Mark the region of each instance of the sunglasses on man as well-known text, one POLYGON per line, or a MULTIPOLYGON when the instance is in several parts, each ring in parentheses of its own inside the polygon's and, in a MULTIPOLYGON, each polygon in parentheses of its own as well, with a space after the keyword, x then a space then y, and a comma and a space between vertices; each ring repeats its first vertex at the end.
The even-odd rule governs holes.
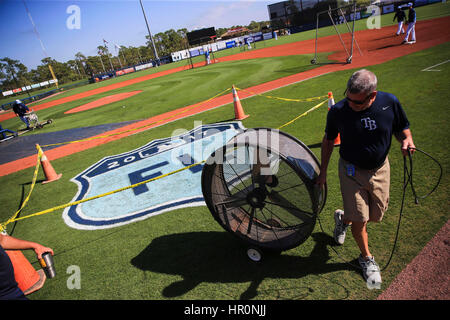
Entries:
POLYGON ((347 88, 344 93, 344 95, 348 102, 351 102, 357 105, 362 105, 367 102, 367 101, 371 96, 373 92, 371 93, 365 98, 361 101, 355 100, 352 99, 347 96, 347 88))

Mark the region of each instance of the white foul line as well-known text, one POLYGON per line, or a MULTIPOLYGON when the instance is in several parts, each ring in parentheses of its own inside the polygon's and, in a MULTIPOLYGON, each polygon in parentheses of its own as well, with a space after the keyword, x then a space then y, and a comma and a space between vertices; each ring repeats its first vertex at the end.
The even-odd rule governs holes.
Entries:
POLYGON ((431 69, 438 66, 446 63, 450 61, 450 60, 449 60, 442 62, 438 64, 431 66, 420 71, 442 71, 440 70, 429 70, 431 69))

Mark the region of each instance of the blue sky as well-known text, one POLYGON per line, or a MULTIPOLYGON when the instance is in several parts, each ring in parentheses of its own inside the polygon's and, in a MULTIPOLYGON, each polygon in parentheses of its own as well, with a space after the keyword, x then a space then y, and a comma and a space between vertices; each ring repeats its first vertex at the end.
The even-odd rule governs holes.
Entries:
MULTIPOLYGON (((18 60, 27 66, 29 70, 40 64, 45 55, 24 5, 25 1, 48 56, 62 62, 72 59, 77 52, 81 52, 87 56, 96 54, 98 45, 103 45, 103 39, 108 40, 110 52, 115 53, 114 43, 127 46, 139 46, 145 44, 145 37, 148 33, 139 0, 0 0, 0 58, 7 57, 18 60), (72 10, 67 10, 74 5, 79 9, 79 16, 72 10), (75 26, 79 20, 79 28, 69 28, 67 24, 69 20, 69 26, 75 26)), ((269 20, 267 5, 278 1, 250 0, 230 0, 226 1, 212 0, 167 0, 163 1, 153 0, 142 0, 152 34, 172 29, 187 28, 189 31, 204 27, 229 27, 233 25, 248 25, 252 20, 256 21, 269 20)))

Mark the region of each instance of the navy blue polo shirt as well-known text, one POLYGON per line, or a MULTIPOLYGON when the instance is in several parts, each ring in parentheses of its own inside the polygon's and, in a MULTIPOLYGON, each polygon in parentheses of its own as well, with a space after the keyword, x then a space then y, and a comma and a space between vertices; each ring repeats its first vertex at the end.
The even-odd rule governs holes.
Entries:
POLYGON ((357 112, 353 111, 348 104, 346 99, 341 100, 330 109, 327 116, 327 122, 325 131, 328 140, 334 140, 340 132, 341 145, 339 153, 342 158, 363 169, 373 169, 382 165, 385 160, 390 148, 393 134, 397 133, 409 128, 409 122, 403 109, 400 103, 395 95, 389 93, 378 91, 376 98, 372 105, 367 109, 357 112))
POLYGON ((7 300, 26 299, 23 293, 18 286, 15 280, 14 275, 14 270, 11 261, 2 246, 0 246, 0 300, 7 300))
POLYGON ((14 113, 18 114, 21 118, 22 117, 29 111, 29 109, 26 105, 22 103, 18 104, 19 103, 14 103, 13 108, 14 113))

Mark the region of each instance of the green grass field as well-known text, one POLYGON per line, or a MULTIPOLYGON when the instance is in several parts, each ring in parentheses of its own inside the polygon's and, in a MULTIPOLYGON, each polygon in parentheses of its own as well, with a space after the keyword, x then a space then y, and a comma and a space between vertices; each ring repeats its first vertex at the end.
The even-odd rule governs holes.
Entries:
MULTIPOLYGON (((347 264, 357 258, 359 252, 351 236, 343 247, 334 247, 332 236, 334 224, 331 213, 342 206, 337 173, 338 150, 334 150, 329 169, 327 202, 320 216, 321 226, 317 224, 312 236, 302 245, 274 257, 268 257, 260 264, 253 263, 246 256, 246 246, 219 226, 205 206, 180 209, 116 228, 92 231, 75 230, 67 226, 61 218, 62 210, 20 221, 15 225, 13 236, 39 242, 54 248, 57 278, 47 280, 43 288, 28 297, 33 300, 62 299, 152 299, 232 300, 241 299, 274 300, 374 300, 383 290, 368 290, 360 272, 347 264), (81 289, 69 289, 67 283, 70 276, 66 271, 72 266, 78 266, 81 273, 81 289), (338 257, 332 247, 340 253, 338 257)), ((449 218, 449 179, 447 174, 450 154, 442 143, 448 132, 447 125, 450 119, 445 106, 449 100, 450 64, 440 65, 440 72, 425 72, 421 70, 449 59, 450 42, 369 68, 378 75, 379 90, 395 93, 400 100, 409 118, 416 146, 437 158, 444 169, 442 181, 436 192, 416 205, 408 188, 398 245, 388 269, 384 270, 382 289, 386 288, 400 271, 414 258, 449 218)), ((78 105, 79 101, 39 111, 40 119, 55 118, 54 125, 45 127, 47 132, 83 126, 145 118, 207 99, 233 84, 244 88, 311 68, 308 56, 221 63, 207 68, 200 68, 152 80, 115 91, 144 90, 140 95, 111 105, 69 116, 62 113, 78 105)), ((214 124, 234 117, 232 104, 53 161, 54 170, 63 173, 62 180, 46 185, 37 184, 28 204, 20 216, 24 216, 70 202, 77 191, 77 186, 68 180, 104 157, 130 151, 155 139, 169 137, 177 128, 192 129, 195 121, 214 124)), ((402 191, 403 162, 398 143, 394 141, 389 155, 391 166, 391 193, 390 206, 382 223, 369 226, 370 248, 380 266, 384 266, 391 252, 399 215, 402 191)), ((276 128, 312 107, 314 102, 286 102, 254 96, 241 102, 249 117, 242 122, 245 127, 267 127, 276 128)), ((305 98, 323 95, 332 90, 336 101, 342 99, 346 81, 355 69, 325 75, 273 91, 269 95, 287 98, 305 98)), ((17 210, 29 190, 33 172, 31 168, 0 178, 2 188, 0 221, 5 221, 17 210)), ((320 158, 320 143, 323 135, 327 111, 325 106, 282 129, 304 142, 320 158)), ((419 195, 425 195, 436 183, 438 168, 420 153, 414 156, 414 184, 419 195)), ((417 9, 419 14, 435 8, 439 14, 450 6, 440 4, 417 9)), ((3 127, 16 126, 17 118, 2 123, 3 127)), ((24 252, 37 269, 34 253, 24 252)), ((83 99, 88 102, 111 93, 83 99)), ((37 180, 45 178, 41 170, 37 180)), ((8 233, 14 227, 9 224, 8 233)))
MULTIPOLYGON (((95 95, 46 109, 37 112, 39 119, 54 119, 54 125, 46 126, 40 133, 110 123, 132 120, 145 119, 168 111, 173 110, 209 99, 234 84, 238 87, 245 88, 258 84, 308 70, 317 67, 310 64, 313 55, 299 56, 290 56, 275 58, 270 58, 224 62, 212 65, 207 68, 201 68, 188 70, 146 81, 133 85, 95 95), (132 91, 140 90, 144 91, 130 98, 110 104, 107 106, 73 114, 64 114, 64 112, 78 106, 113 94, 132 91)), ((14 118, 3 122, 3 127, 13 130, 26 127, 14 118)), ((322 59, 326 59, 326 55, 322 53, 322 59)))

